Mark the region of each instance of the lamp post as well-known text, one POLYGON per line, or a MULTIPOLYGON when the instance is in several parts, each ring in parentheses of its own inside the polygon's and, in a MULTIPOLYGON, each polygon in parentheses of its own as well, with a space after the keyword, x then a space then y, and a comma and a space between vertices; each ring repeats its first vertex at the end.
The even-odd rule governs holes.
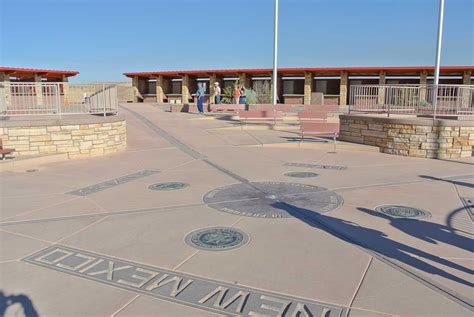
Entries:
POLYGON ((275 105, 277 102, 277 90, 278 92, 277 83, 277 63, 278 41, 278 0, 275 0, 274 7, 274 46, 273 67, 273 77, 272 81, 273 81, 272 102, 275 105))
POLYGON ((439 8, 438 25, 437 42, 435 62, 434 84, 433 103, 434 110, 434 114, 433 118, 436 119, 437 102, 438 96, 438 89, 440 69, 441 52, 442 46, 443 21, 444 15, 444 0, 439 0, 439 8))

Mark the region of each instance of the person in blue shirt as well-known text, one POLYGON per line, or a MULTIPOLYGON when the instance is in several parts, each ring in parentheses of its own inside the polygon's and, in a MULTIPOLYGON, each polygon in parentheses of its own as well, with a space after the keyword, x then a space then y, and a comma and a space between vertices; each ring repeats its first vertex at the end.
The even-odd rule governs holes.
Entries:
POLYGON ((202 114, 204 113, 203 108, 203 104, 205 93, 204 87, 203 86, 201 82, 198 83, 198 88, 196 92, 197 101, 197 105, 199 113, 202 114))

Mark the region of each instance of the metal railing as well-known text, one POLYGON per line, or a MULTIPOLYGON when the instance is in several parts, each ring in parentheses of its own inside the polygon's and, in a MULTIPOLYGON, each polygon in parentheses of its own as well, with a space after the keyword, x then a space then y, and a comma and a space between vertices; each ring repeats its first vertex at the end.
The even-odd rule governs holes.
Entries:
POLYGON ((116 85, 106 84, 76 84, 65 82, 0 82, 0 117, 10 116, 35 115, 56 115, 60 116, 64 115, 85 114, 116 114, 118 109, 117 89, 116 85))
POLYGON ((392 114, 421 115, 435 116, 460 117, 474 119, 474 85, 366 85, 354 85, 350 87, 349 104, 349 112, 386 113, 388 117, 392 114))

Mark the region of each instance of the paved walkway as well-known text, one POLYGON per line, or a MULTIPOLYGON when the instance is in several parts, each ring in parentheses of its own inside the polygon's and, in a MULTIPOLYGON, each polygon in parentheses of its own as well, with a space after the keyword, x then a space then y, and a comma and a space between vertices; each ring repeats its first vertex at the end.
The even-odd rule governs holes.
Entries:
POLYGON ((147 104, 124 104, 122 112, 127 118, 128 150, 117 155, 37 166, 35 172, 20 170, 1 173, 0 268, 0 311, 7 302, 9 314, 21 308, 32 316, 37 312, 39 316, 279 316, 472 316, 473 293, 472 218, 462 203, 474 198, 474 160, 444 161, 382 155, 371 148, 340 143, 334 151, 332 145, 309 143, 298 148, 292 132, 248 128, 243 130, 228 121, 188 114, 167 113, 147 104), (394 218, 374 209, 386 205, 400 205, 426 210, 425 218, 414 220, 394 218), (182 183, 169 186, 159 185, 152 190, 148 186, 167 182, 182 183), (302 179, 288 176, 290 172, 305 172, 302 179), (207 233, 200 229, 218 228, 207 233))

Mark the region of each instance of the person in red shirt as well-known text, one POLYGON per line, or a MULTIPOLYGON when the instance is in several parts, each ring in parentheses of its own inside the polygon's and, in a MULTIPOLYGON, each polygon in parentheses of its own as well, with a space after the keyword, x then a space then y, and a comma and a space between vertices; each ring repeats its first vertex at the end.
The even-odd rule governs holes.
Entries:
POLYGON ((233 98, 234 96, 234 104, 239 104, 240 95, 240 91, 237 85, 234 85, 233 98))

